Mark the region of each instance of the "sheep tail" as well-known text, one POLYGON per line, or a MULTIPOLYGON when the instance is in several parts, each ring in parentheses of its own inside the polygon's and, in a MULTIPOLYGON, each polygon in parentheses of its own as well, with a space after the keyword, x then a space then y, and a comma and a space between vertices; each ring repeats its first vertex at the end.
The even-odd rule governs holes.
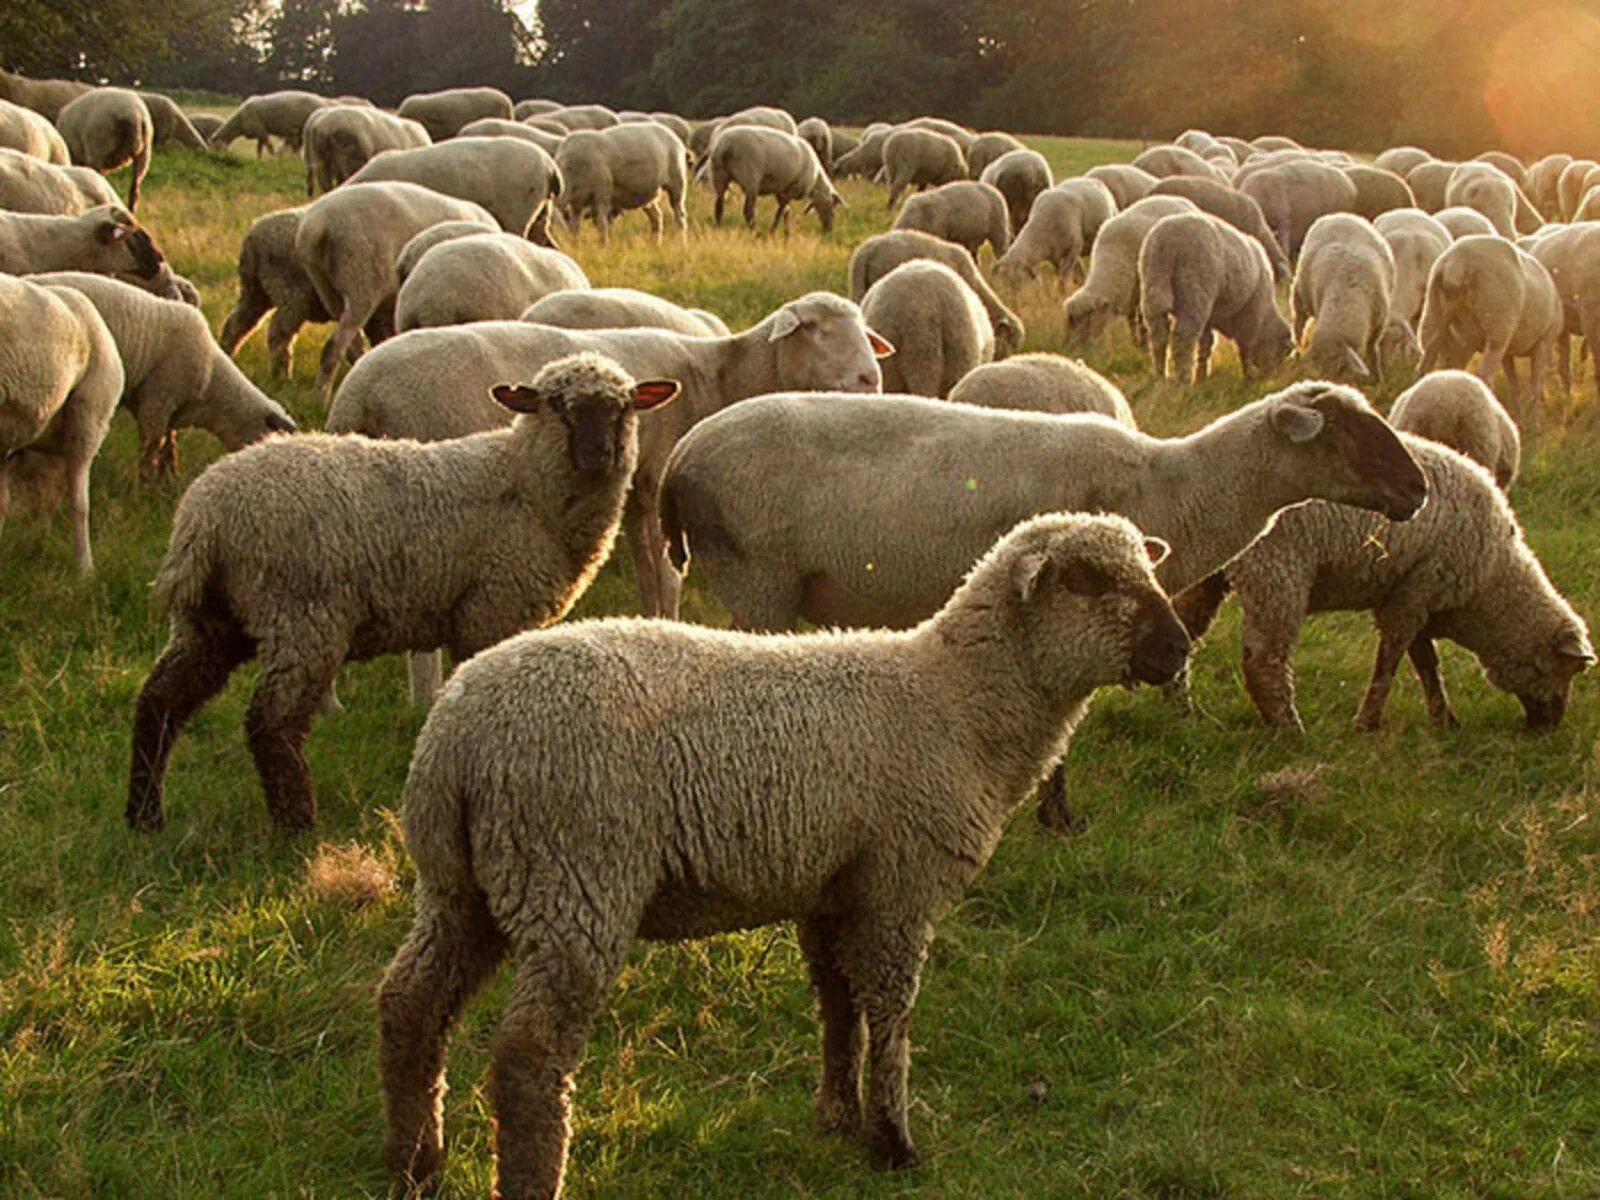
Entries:
POLYGON ((690 558, 690 554, 686 533, 679 518, 675 489, 669 485, 661 492, 659 518, 665 539, 668 561, 680 577, 686 575, 690 558))
POLYGON ((185 519, 180 511, 169 547, 158 568, 152 587, 152 607, 159 612, 195 612, 203 607, 205 596, 217 566, 214 542, 208 525, 185 519))

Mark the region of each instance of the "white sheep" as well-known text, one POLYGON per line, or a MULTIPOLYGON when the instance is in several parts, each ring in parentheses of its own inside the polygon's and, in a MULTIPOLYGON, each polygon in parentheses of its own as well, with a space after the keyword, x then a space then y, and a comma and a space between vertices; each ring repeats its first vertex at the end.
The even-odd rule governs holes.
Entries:
POLYGON ((301 149, 303 128, 310 114, 334 102, 316 94, 299 90, 283 90, 248 97, 237 106, 210 139, 212 146, 224 147, 241 138, 255 141, 258 160, 270 147, 275 136, 297 153, 301 149))
POLYGON ((1416 200, 1417 206, 1430 213, 1436 213, 1446 206, 1445 195, 1451 177, 1459 164, 1453 161, 1438 160, 1429 158, 1406 170, 1404 177, 1416 200))
POLYGON ((1040 265, 1047 263, 1053 267, 1059 284, 1079 275, 1082 255, 1089 253, 1102 227, 1116 212, 1115 202, 1108 188, 1096 179, 1070 179, 1038 195, 1006 254, 998 256, 994 267, 996 278, 1018 282, 1025 277, 1034 277, 1040 265))
POLYGON ((1021 349, 1025 336, 1025 327, 1020 317, 1007 307, 978 271, 970 255, 953 243, 917 230, 897 230, 869 237, 853 251, 849 266, 848 291, 851 299, 858 303, 874 283, 903 262, 925 258, 940 262, 957 273, 979 298, 989 315, 995 334, 996 356, 1002 358, 1021 349))
POLYGON ((0 98, 30 109, 54 121, 63 107, 74 98, 93 89, 91 85, 73 80, 51 79, 35 79, 0 68, 0 98))
POLYGON ((1562 306, 1563 324, 1557 347, 1558 372, 1565 388, 1571 393, 1573 378, 1571 339, 1580 335, 1591 358, 1600 354, 1600 224, 1586 223, 1561 227, 1545 226, 1547 232, 1537 238, 1528 250, 1549 272, 1562 306))
POLYGON ((633 124, 596 130, 580 130, 566 137, 556 152, 556 162, 563 176, 562 208, 568 224, 575 232, 583 214, 588 213, 600 231, 602 243, 608 241, 610 220, 618 212, 644 207, 658 241, 662 233, 663 222, 657 198, 665 193, 680 231, 687 231, 686 197, 688 178, 687 150, 670 131, 660 126, 633 124))
POLYGON ((1392 172, 1403 178, 1415 166, 1434 160, 1434 156, 1426 150, 1415 146, 1402 146, 1387 149, 1376 156, 1373 164, 1376 168, 1392 172))
POLYGON ((1292 262, 1297 257, 1306 232, 1317 218, 1328 213, 1353 211, 1357 201, 1357 187, 1338 167, 1318 161, 1298 160, 1262 168, 1242 178, 1236 185, 1258 203, 1269 227, 1292 262))
POLYGON ((420 123, 367 106, 339 103, 318 108, 307 117, 302 128, 302 152, 306 167, 307 197, 327 192, 345 182, 367 163, 384 151, 413 149, 430 145, 431 137, 420 123))
POLYGON ((1592 174, 1600 169, 1600 164, 1591 159, 1584 158, 1571 161, 1562 170, 1559 176, 1556 190, 1558 205, 1558 215, 1561 220, 1568 221, 1572 219, 1589 187, 1592 174))
POLYGON ((1098 180, 1109 189, 1115 200, 1118 210, 1125 209, 1146 196, 1159 180, 1157 176, 1128 164, 1102 164, 1089 169, 1082 177, 1098 180))
POLYGON ((875 177, 883 169, 883 149, 889 135, 894 131, 894 127, 886 124, 877 123, 863 129, 857 145, 839 156, 832 165, 833 174, 839 178, 851 176, 875 177))
POLYGON ((74 215, 102 205, 122 206, 120 198, 100 174, 87 167, 59 166, 45 162, 21 151, 0 146, 0 210, 47 215, 74 215))
POLYGON ((757 198, 771 194, 777 201, 771 229, 774 233, 781 221, 789 229, 789 205, 798 200, 806 200, 806 211, 816 211, 824 234, 832 232, 835 209, 846 203, 830 182, 823 160, 809 143, 794 134, 758 125, 725 125, 711 142, 702 171, 709 173, 714 197, 714 222, 720 227, 725 211, 726 193, 736 183, 743 195, 743 214, 747 227, 754 229, 757 198))
POLYGON ((540 147, 518 140, 457 136, 444 143, 405 150, 395 150, 374 157, 348 178, 348 184, 400 180, 478 204, 497 220, 502 230, 548 244, 549 239, 537 217, 562 193, 562 176, 553 158, 540 147))
POLYGON ((168 96, 157 92, 139 91, 139 95, 150 115, 155 147, 174 145, 203 151, 207 146, 207 141, 181 107, 168 96))
POLYGON ((482 118, 469 123, 458 132, 457 138, 478 137, 507 137, 534 143, 552 157, 565 135, 557 135, 516 120, 507 120, 500 118, 482 118))
POLYGON ((509 232, 480 232, 450 239, 433 246, 420 256, 401 282, 395 300, 395 328, 399 332, 425 327, 517 318, 528 306, 546 295, 565 289, 588 287, 588 278, 576 261, 560 251, 539 246, 509 232))
POLYGON ((1144 327, 1140 316, 1139 257, 1146 236, 1159 221, 1170 215, 1199 212, 1191 200, 1176 196, 1149 197, 1139 200, 1106 222, 1095 240, 1085 281, 1064 303, 1066 340, 1072 345, 1084 345, 1102 338, 1115 318, 1126 318, 1137 342, 1144 343, 1144 327))
POLYGON ((1356 196, 1352 211, 1369 220, 1374 220, 1383 213, 1395 210, 1415 208, 1416 199, 1405 179, 1393 171, 1365 164, 1353 164, 1340 168, 1356 188, 1356 196))
POLYGON ((948 394, 949 401, 986 408, 1057 413, 1098 413, 1132 429, 1138 427, 1131 409, 1122 392, 1113 383, 1081 361, 1050 353, 1027 353, 1003 361, 980 365, 967 373, 948 394))
POLYGON ((1033 782, 1065 751, 1098 686, 1166 682, 1182 669, 1189 645, 1150 569, 1164 549, 1117 518, 1047 515, 1007 534, 931 621, 916 630, 769 638, 638 619, 587 622, 510 640, 461 668, 422 729, 401 804, 407 847, 418 868, 415 921, 379 987, 379 1038, 387 1159, 397 1194, 434 1187, 442 1168, 445 1041, 463 1008, 511 950, 517 972, 495 1041, 492 1081, 498 1192, 507 1197, 558 1197, 566 1161, 571 1081, 593 1026, 635 939, 679 939, 793 918, 822 1007, 823 1069, 817 1113, 821 1126, 863 1139, 886 1164, 907 1168, 919 1159, 907 1125, 908 1023, 936 922, 981 871, 1033 782))
POLYGON ((547 121, 571 131, 596 131, 615 127, 622 122, 615 111, 602 104, 562 105, 539 115, 538 119, 547 121))
POLYGON ((1186 197, 1200 210, 1222 219, 1261 244, 1270 259, 1275 279, 1286 280, 1292 276, 1293 271, 1287 256, 1267 223, 1260 206, 1254 198, 1228 185, 1215 180, 1196 176, 1173 176, 1159 181, 1150 191, 1149 195, 1172 195, 1186 197))
POLYGON ((163 273, 166 261, 146 229, 121 207, 108 205, 73 216, 56 216, 0 211, 0 272, 18 275, 70 269, 117 275, 149 288, 172 276, 163 273))
POLYGON ((980 133, 965 149, 970 178, 981 179, 984 171, 994 162, 1009 153, 1026 149, 1024 143, 1010 133, 999 131, 980 133))
POLYGON ((1451 236, 1453 240, 1471 236, 1500 236, 1493 223, 1481 212, 1476 209, 1464 206, 1453 206, 1439 209, 1432 214, 1434 218, 1451 236))
POLYGON ((1392 313, 1397 271, 1391 247, 1370 222, 1354 214, 1340 213, 1320 217, 1306 234, 1291 290, 1291 327, 1311 367, 1324 376, 1370 381, 1416 344, 1411 328, 1392 313), (1305 339, 1306 324, 1314 322, 1308 343, 1305 339))
POLYGON ((965 247, 976 262, 980 248, 987 241, 996 257, 1004 255, 1010 246, 1012 231, 1005 196, 990 184, 978 181, 958 180, 908 198, 891 227, 897 230, 918 230, 965 247))
POLYGON ((1441 370, 1425 375, 1397 398, 1388 416, 1393 428, 1447 445, 1487 469, 1502 490, 1509 490, 1520 469, 1521 437, 1513 420, 1488 386, 1475 376, 1461 370, 1441 370))
POLYGON ((883 362, 883 387, 889 391, 943 398, 968 371, 995 358, 995 344, 991 322, 977 295, 950 268, 929 259, 914 259, 892 269, 869 288, 861 302, 862 314, 868 325, 895 346, 895 353, 883 362))
POLYGON ((63 107, 57 119, 57 126, 75 164, 89 167, 104 174, 131 165, 128 204, 129 211, 136 211, 140 188, 148 167, 154 144, 154 133, 149 110, 136 92, 120 88, 97 88, 78 97, 63 107))
POLYGON ((980 180, 993 186, 1005 197, 1011 228, 1020 232, 1028 218, 1036 197, 1053 186, 1053 177, 1047 160, 1036 151, 1020 148, 1003 154, 984 167, 977 175, 980 180))
POLYGON ((892 210, 909 187, 920 190, 968 178, 968 168, 961 145, 945 134, 924 128, 902 127, 887 135, 882 146, 883 171, 888 187, 887 209, 892 210))
POLYGON ((556 291, 531 305, 520 314, 520 320, 574 329, 629 328, 662 328, 693 336, 730 337, 732 332, 718 316, 703 309, 688 309, 649 293, 626 287, 556 291))
POLYGON ((509 119, 513 116, 513 102, 504 92, 492 87, 463 87, 408 95, 396 110, 397 116, 419 122, 435 142, 453 138, 463 126, 474 120, 487 117, 509 119))
POLYGON ((1160 145, 1151 147, 1143 152, 1133 160, 1131 165, 1159 178, 1181 175, 1193 175, 1210 179, 1218 179, 1219 175, 1215 167, 1192 150, 1177 145, 1160 145))
POLYGON ((28 108, 0 99, 0 147, 13 149, 44 162, 60 166, 68 165, 71 161, 66 144, 55 127, 48 119, 28 108))
POLYGON ((726 117, 721 124, 726 127, 763 127, 781 131, 793 135, 797 133, 798 126, 794 117, 785 110, 773 106, 757 105, 742 109, 726 117))
POLYGON ((1417 207, 1384 212, 1373 222, 1375 230, 1388 242, 1395 261, 1396 273, 1392 312, 1415 331, 1421 318, 1428 277, 1434 264, 1453 241, 1450 231, 1433 217, 1417 207))
POLYGON ((949 138, 957 144, 965 155, 978 136, 975 130, 944 118, 929 116, 921 116, 901 123, 897 128, 926 130, 938 133, 949 138))
POLYGON ((273 439, 215 462, 188 488, 175 513, 171 542, 156 576, 153 597, 169 613, 170 635, 136 702, 127 820, 133 829, 154 830, 163 824, 163 776, 174 740, 186 721, 251 657, 263 665, 245 725, 270 812, 281 827, 304 830, 315 822, 315 800, 302 749, 311 721, 342 662, 444 646, 463 660, 520 630, 558 621, 582 595, 610 554, 638 450, 638 414, 669 401, 679 390, 675 381, 638 382, 600 356, 584 355, 549 364, 524 387, 510 377, 494 388, 494 400, 517 415, 510 427, 433 445, 322 434, 273 439))
POLYGON ((1446 186, 1445 207, 1466 207, 1482 213, 1501 237, 1510 238, 1515 237, 1516 189, 1511 180, 1491 165, 1484 163, 1462 163, 1455 167, 1446 186))

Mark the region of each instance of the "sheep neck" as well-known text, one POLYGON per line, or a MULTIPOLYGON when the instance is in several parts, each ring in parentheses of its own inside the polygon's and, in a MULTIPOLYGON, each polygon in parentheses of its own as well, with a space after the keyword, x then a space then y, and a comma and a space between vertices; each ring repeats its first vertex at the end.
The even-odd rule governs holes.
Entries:
POLYGON ((776 349, 770 339, 769 322, 764 321, 751 329, 722 341, 725 348, 716 372, 716 394, 725 405, 757 395, 781 390, 781 383, 777 378, 776 349))

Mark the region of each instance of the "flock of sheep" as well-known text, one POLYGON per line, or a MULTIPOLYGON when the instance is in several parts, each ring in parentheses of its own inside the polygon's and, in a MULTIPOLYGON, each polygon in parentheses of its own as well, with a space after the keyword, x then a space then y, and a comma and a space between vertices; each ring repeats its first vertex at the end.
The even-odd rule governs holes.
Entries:
POLYGON ((446 1036, 467 1001, 509 953, 517 972, 493 1053, 499 1195, 548 1198, 561 1190, 571 1074, 631 943, 794 919, 822 1008, 821 1124, 857 1135, 893 1165, 916 1161, 906 1122, 909 1014, 935 922, 985 865, 1015 807, 1048 775, 1038 817, 1057 830, 1074 823, 1058 764, 1097 687, 1181 683, 1191 645, 1231 589, 1243 604, 1244 681, 1266 723, 1298 724, 1287 660, 1306 614, 1335 608, 1373 613, 1381 645, 1357 724, 1376 728, 1401 658, 1413 661, 1435 722, 1454 723, 1432 639, 1463 644, 1539 728, 1561 721, 1574 677, 1595 660, 1584 622, 1544 575, 1506 498, 1554 356, 1571 388, 1570 338, 1600 339, 1600 165, 1555 155, 1528 167, 1501 153, 1453 164, 1405 147, 1366 163, 1275 137, 1246 142, 1198 132, 1064 181, 1018 139, 930 118, 847 134, 764 106, 710 122, 510 98, 490 88, 411 96, 394 112, 290 91, 249 98, 225 121, 190 119, 162 96, 0 75, 0 517, 10 481, 64 484, 79 568, 90 571, 88 471, 119 404, 136 419, 144 470, 175 473, 177 429, 206 428, 231 449, 182 496, 154 589, 171 633, 136 702, 127 820, 137 830, 163 825, 163 772, 179 729, 250 658, 261 661, 246 731, 272 816, 288 829, 312 825, 316 802, 302 746, 343 662, 408 652, 426 718, 405 788, 402 819, 417 873, 416 919, 378 994, 388 1164, 402 1188, 438 1181, 446 1036), (847 289, 792 298, 747 331, 641 291, 596 288, 556 239, 643 208, 658 238, 697 178, 712 187, 718 223, 733 184, 752 227, 758 197, 775 197, 774 230, 801 201, 829 232, 847 173, 882 181, 895 226, 855 248, 847 289), (240 301, 217 339, 133 212, 152 147, 167 139, 194 146, 282 142, 305 156, 308 202, 256 220, 239 250, 240 301), (1218 334, 1235 342, 1246 374, 1271 375, 1298 353, 1309 374, 1183 438, 1145 436, 1121 391, 1080 359, 1022 351, 1024 325, 1001 296, 1048 265, 1067 288, 1063 329, 1091 357, 1124 321, 1159 375, 1204 376, 1218 334), (734 632, 641 618, 554 625, 593 579, 625 532, 646 618, 673 618, 690 564, 731 614, 734 632), (336 322, 317 371, 327 430, 305 434, 229 357, 269 312, 269 363, 282 376, 303 323, 336 322), (1384 420, 1350 383, 1415 371, 1422 374, 1384 420), (97 172, 132 166, 127 210, 97 172), (440 691, 439 651, 464 663, 440 691), (1490 390, 1504 370, 1512 411, 1490 390), (834 632, 790 635, 800 619, 834 632))

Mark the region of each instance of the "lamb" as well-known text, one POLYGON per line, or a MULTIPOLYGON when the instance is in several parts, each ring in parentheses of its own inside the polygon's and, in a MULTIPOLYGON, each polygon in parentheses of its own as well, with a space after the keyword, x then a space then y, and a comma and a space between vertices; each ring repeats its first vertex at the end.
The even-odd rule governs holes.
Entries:
POLYGON ((1078 275, 1081 258, 1090 248, 1103 225, 1115 212, 1114 201, 1105 186, 1094 179, 1064 180, 1064 185, 1040 193, 1010 248, 996 260, 994 267, 996 278, 1017 283, 1024 277, 1034 277, 1039 266, 1047 262, 1054 267, 1059 283, 1078 275), (1067 189, 1066 182, 1077 186, 1067 189))
POLYGON ((652 294, 627 288, 592 289, 557 291, 530 305, 520 316, 520 320, 574 329, 626 328, 662 328, 693 336, 731 337, 729 327, 716 315, 703 309, 688 309, 652 294))
POLYGON ((1402 146, 1385 150, 1376 157, 1373 164, 1376 168, 1392 172, 1404 178, 1411 169, 1423 163, 1434 161, 1433 155, 1426 150, 1413 146, 1402 146))
POLYGON ((994 335, 989 318, 976 294, 948 267, 928 259, 914 259, 893 269, 870 287, 862 300, 862 317, 897 350, 883 365, 883 385, 888 391, 943 397, 972 369, 995 358, 994 335))
POLYGON ((349 184, 312 202, 303 209, 295 237, 295 253, 328 313, 339 313, 336 330, 325 345, 315 385, 325 402, 331 397, 336 370, 365 325, 388 309, 400 285, 395 270, 396 255, 411 237, 430 225, 447 220, 480 221, 487 231, 499 229, 493 217, 479 206, 404 181, 349 184))
POLYGON ((1026 150, 1025 144, 1009 133, 993 131, 978 135, 967 148, 966 156, 968 163, 969 177, 980 180, 991 163, 1012 152, 1026 150))
POLYGON ((333 103, 325 98, 306 91, 284 90, 247 97, 209 138, 213 146, 226 147, 233 141, 241 138, 255 141, 258 160, 270 147, 275 136, 298 154, 301 148, 304 125, 312 113, 333 103))
POLYGON ((34 79, 0 68, 0 99, 28 108, 54 122, 63 107, 72 100, 92 90, 91 85, 71 80, 49 79, 34 79))
POLYGON ((1170 215, 1199 212, 1193 201, 1177 196, 1152 196, 1138 201, 1105 223, 1096 239, 1084 284, 1066 300, 1064 306, 1066 341, 1072 345, 1083 345, 1099 339, 1117 316, 1127 318, 1136 341, 1143 343, 1143 324, 1139 312, 1140 294, 1138 272, 1139 255, 1146 236, 1159 221, 1170 215))
POLYGON ((1170 376, 1185 380, 1205 378, 1215 332, 1235 341, 1245 376, 1272 371, 1287 358, 1293 346, 1291 331, 1276 308, 1271 264, 1260 245, 1223 221, 1204 212, 1163 217, 1147 234, 1139 255, 1140 308, 1156 375, 1167 376, 1169 343, 1171 351, 1170 376))
POLYGON ((307 171, 307 197, 330 191, 349 179, 366 164, 382 152, 421 148, 431 144, 431 137, 420 123, 365 106, 332 103, 311 113, 302 129, 302 148, 307 171))
POLYGON ((1149 148, 1134 159, 1131 165, 1159 178, 1164 178, 1177 175, 1193 175, 1209 179, 1220 179, 1217 170, 1197 153, 1184 147, 1173 145, 1160 145, 1149 148))
POLYGON ((99 173, 85 167, 53 165, 18 150, 0 147, 0 211, 31 213, 45 215, 75 215, 102 205, 122 206, 120 198, 99 173))
POLYGON ((1260 206, 1254 198, 1224 183, 1195 176, 1175 176, 1159 181, 1150 191, 1150 195, 1173 195, 1186 197, 1200 210, 1222 219, 1259 243, 1267 254, 1276 279, 1287 280, 1294 273, 1287 256, 1267 223, 1260 206))
POLYGON ((1416 345, 1410 327, 1393 316, 1392 307, 1397 271, 1390 245, 1367 220, 1356 215, 1340 213, 1320 217, 1307 233, 1291 291, 1291 324, 1297 343, 1304 342, 1306 324, 1315 320, 1309 343, 1305 343, 1305 356, 1313 369, 1328 377, 1347 377, 1370 382, 1399 351, 1416 345))
POLYGON ((57 125, 73 162, 106 173, 131 164, 128 209, 136 212, 140 187, 148 168, 154 142, 154 133, 149 111, 137 93, 123 88, 98 88, 73 100, 63 107, 57 119, 57 125))
POLYGON ((182 108, 169 97, 157 92, 142 91, 138 93, 150 114, 155 146, 176 145, 199 150, 206 149, 207 142, 182 108))
POLYGON ((1498 232, 1489 218, 1476 209, 1463 206, 1441 208, 1433 214, 1435 220, 1455 239, 1476 235, 1499 236, 1498 232))
POLYGON ((1036 778, 1065 751, 1098 686, 1169 681, 1184 665, 1189 644, 1150 568, 1165 548, 1118 518, 1051 515, 1022 524, 988 552, 937 615, 913 631, 769 637, 631 619, 584 622, 507 641, 460 670, 422 729, 401 804, 407 846, 418 867, 415 920, 378 989, 379 1061, 386 1127, 385 1151, 397 1195, 435 1186, 443 1167, 442 1100, 447 1036, 461 1011, 515 944, 516 979, 496 1037, 491 1084, 500 1196, 559 1197, 566 1160, 571 1082, 590 1030, 635 938, 674 940, 793 918, 821 1006, 823 1061, 818 1124, 862 1140, 888 1166, 909 1167, 920 1158, 907 1126, 908 1023, 936 922, 980 872, 1036 778))
POLYGON ((14 459, 25 452, 65 461, 75 563, 81 576, 93 574, 93 559, 89 535, 89 476, 92 462, 108 430, 124 381, 122 364, 109 330, 86 298, 70 289, 49 287, 0 274, 0 343, 6 350, 0 372, 0 526, 9 506, 8 475, 14 459))
POLYGON ((603 245, 608 241, 611 216, 632 208, 645 208, 658 241, 663 225, 656 198, 665 191, 680 231, 687 232, 687 218, 685 206, 688 183, 687 151, 671 132, 660 126, 632 124, 595 131, 579 131, 567 136, 555 156, 565 184, 561 203, 568 223, 575 231, 583 213, 588 212, 598 227, 603 245))
POLYGON ((850 260, 848 286, 850 298, 858 303, 874 283, 903 262, 924 258, 940 262, 956 272, 981 301, 989 315, 994 331, 997 357, 1002 358, 1021 349, 1025 336, 1025 327, 1020 317, 1007 307, 977 270, 970 255, 953 243, 917 230, 896 230, 868 238, 857 247, 850 260))
POLYGON ((1004 196, 1012 230, 1021 230, 1028 218, 1036 197, 1052 186, 1053 180, 1049 165, 1043 156, 1032 150, 1020 149, 1011 151, 995 159, 979 173, 979 180, 995 187, 1004 196))
MULTIPOLYGON (((1227 567, 1226 578, 1241 600, 1244 677, 1248 692, 1267 726, 1300 727, 1288 661, 1306 614, 1327 611, 1370 611, 1380 634, 1377 660, 1355 723, 1359 730, 1378 730, 1399 660, 1409 654, 1423 688, 1433 723, 1458 725, 1445 692, 1433 639, 1449 638, 1477 655, 1491 684, 1519 697, 1530 729, 1553 729, 1563 718, 1573 678, 1596 660, 1583 622, 1553 587, 1528 546, 1508 502, 1482 467, 1447 447, 1410 434, 1399 435, 1428 478, 1429 502, 1410 523, 1387 527, 1369 515, 1335 505, 1314 503, 1284 512, 1273 528, 1227 567)), ((1210 615, 1188 613, 1185 620, 1198 637, 1210 615)))
POLYGON ((213 463, 185 493, 175 515, 172 539, 154 583, 154 599, 169 612, 170 637, 136 701, 127 822, 136 831, 163 825, 163 776, 173 743, 183 725, 250 657, 263 664, 245 725, 272 818, 285 830, 307 829, 315 822, 315 800, 302 749, 313 716, 342 662, 446 646, 459 660, 468 658, 513 633, 559 620, 583 594, 610 554, 639 445, 638 415, 666 403, 679 391, 676 381, 636 382, 604 357, 583 355, 550 363, 528 385, 498 384, 493 399, 517 415, 510 427, 433 445, 320 435, 270 440, 213 463), (303 537, 308 521, 316 524, 317 538, 303 537))
POLYGON ((1079 360, 1048 353, 1030 353, 976 367, 963 377, 949 393, 949 401, 986 408, 1057 413, 1099 413, 1131 429, 1138 428, 1131 409, 1121 391, 1111 382, 1079 360))
POLYGON ((327 429, 424 440, 455 437, 504 424, 504 415, 484 398, 495 381, 529 374, 555 358, 584 351, 603 353, 637 376, 664 376, 683 380, 686 394, 670 411, 644 423, 639 466, 624 519, 646 616, 677 610, 677 575, 669 569, 656 513, 661 474, 673 445, 695 422, 731 404, 766 392, 801 389, 876 392, 882 384, 876 357, 893 353, 893 347, 866 326, 856 305, 828 292, 814 292, 782 305, 753 328, 728 338, 687 337, 658 329, 566 330, 531 324, 488 322, 465 327, 414 331, 391 340, 357 362, 328 415, 327 429))
POLYGON ((458 138, 508 137, 533 143, 548 154, 553 156, 565 135, 556 135, 519 121, 496 118, 483 118, 467 123, 457 134, 458 138))
POLYGON ((1384 212, 1416 207, 1416 199, 1405 179, 1392 171, 1362 164, 1354 164, 1342 168, 1343 172, 1356 187, 1356 197, 1352 211, 1369 220, 1374 220, 1384 212))
POLYGON ((1434 264, 1453 240, 1449 230, 1428 214, 1416 208, 1390 210, 1374 220, 1374 227, 1389 245, 1395 262, 1396 273, 1391 308, 1392 315, 1415 330, 1421 317, 1428 277, 1434 264))
POLYGON ((147 231, 121 206, 103 206, 72 217, 0 212, 0 272, 19 275, 52 271, 77 270, 128 276, 150 282, 162 277, 165 260, 147 231))
POLYGON ((1419 380, 1396 400, 1389 414, 1390 425, 1399 430, 1447 445, 1487 469, 1502 490, 1509 490, 1520 469, 1521 443, 1517 427, 1488 386, 1475 376, 1457 369, 1431 372, 1419 380))
POLYGON ((425 252, 399 286, 395 302, 395 328, 402 333, 415 328, 464 324, 469 322, 513 319, 538 299, 563 289, 588 287, 588 278, 576 262, 560 251, 537 246, 514 234, 480 232, 473 235, 450 239, 425 252))
POLYGON ((886 208, 892 211, 908 188, 922 189, 967 179, 968 167, 961 146, 946 135, 927 129, 902 127, 889 134, 883 144, 883 173, 889 188, 886 208))
POLYGON ((1247 176, 1238 184, 1239 188, 1257 202, 1280 245, 1292 261, 1297 257, 1306 233, 1317 218, 1328 213, 1353 211, 1357 200, 1357 186, 1337 167, 1316 161, 1302 160, 1266 167, 1247 176))
POLYGON ((407 96, 396 110, 399 117, 416 121, 426 129, 431 139, 436 142, 454 137, 463 126, 474 120, 487 117, 510 119, 513 115, 512 101, 504 92, 492 87, 449 88, 429 93, 417 93, 407 96))
POLYGON ((490 213, 505 232, 548 242, 546 223, 535 220, 562 192, 562 177, 554 159, 540 147, 517 140, 457 136, 444 143, 384 153, 368 161, 348 179, 349 184, 401 180, 477 204, 490 213))
POLYGON ((1141 169, 1125 164, 1104 164, 1096 166, 1085 172, 1083 177, 1098 180, 1110 190, 1119 211, 1130 207, 1133 203, 1149 194, 1158 181, 1157 177, 1141 169))
POLYGON ((0 146, 18 151, 42 162, 60 166, 67 166, 71 162, 66 144, 52 123, 41 115, 23 106, 0 99, 0 146))
POLYGON ((1483 351, 1475 373, 1492 387, 1496 372, 1503 364, 1520 417, 1537 422, 1551 352, 1563 329, 1562 306, 1553 280, 1540 262, 1511 243, 1491 234, 1461 238, 1442 254, 1429 277, 1420 335, 1424 355, 1420 373, 1426 374, 1437 365, 1462 368, 1477 350, 1483 351), (1530 358, 1529 402, 1524 409, 1514 363, 1517 357, 1530 358))
POLYGON ((1012 232, 1005 196, 990 183, 958 179, 908 199, 893 223, 894 230, 918 230, 965 247, 975 262, 981 246, 987 241, 996 257, 1004 255, 1010 246, 1012 232))
POLYGON ((570 131, 596 131, 615 127, 622 122, 614 111, 601 104, 563 105, 540 115, 540 119, 550 121, 570 131))
POLYGON ((719 228, 723 220, 727 190, 731 184, 737 184, 744 196, 743 213, 746 225, 753 230, 758 196, 772 194, 777 201, 771 230, 775 232, 781 220, 788 231, 789 205, 800 198, 807 201, 806 211, 816 211, 824 234, 832 232, 835 209, 845 203, 833 186, 818 152, 802 138, 779 130, 755 125, 725 126, 712 141, 706 156, 714 197, 714 219, 719 228))

